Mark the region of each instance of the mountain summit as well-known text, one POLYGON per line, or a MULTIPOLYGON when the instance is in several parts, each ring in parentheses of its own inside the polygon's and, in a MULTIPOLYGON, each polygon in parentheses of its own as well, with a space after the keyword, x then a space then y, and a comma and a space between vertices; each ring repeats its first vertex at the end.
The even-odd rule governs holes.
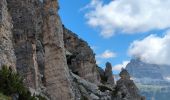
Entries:
POLYGON ((170 75, 169 73, 170 69, 170 66, 166 65, 163 65, 151 64, 143 62, 139 59, 132 59, 129 64, 127 64, 126 68, 130 74, 135 83, 139 89, 142 95, 146 96, 147 100, 168 100, 170 97, 170 83, 169 79, 170 75))

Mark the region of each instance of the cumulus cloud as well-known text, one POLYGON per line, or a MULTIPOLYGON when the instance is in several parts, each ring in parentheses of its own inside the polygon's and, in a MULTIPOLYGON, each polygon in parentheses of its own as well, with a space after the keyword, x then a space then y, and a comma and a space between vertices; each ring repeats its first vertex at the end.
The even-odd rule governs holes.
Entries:
POLYGON ((143 61, 148 63, 155 64, 163 64, 170 65, 170 60, 169 62, 170 58, 170 31, 167 31, 165 35, 161 37, 157 36, 158 35, 153 35, 153 34, 147 37, 142 40, 137 40, 132 43, 129 48, 129 52, 128 50, 129 55, 139 58, 143 61))
POLYGON ((96 57, 104 59, 112 58, 116 57, 116 53, 113 52, 109 50, 105 50, 102 54, 96 56, 96 57))
POLYGON ((159 0, 113 0, 109 2, 111 3, 105 4, 102 2, 105 0, 92 0, 91 3, 85 8, 89 8, 89 10, 86 14, 87 22, 90 26, 101 29, 101 34, 102 36, 107 38, 112 36, 119 31, 129 34, 133 34, 141 32, 145 32, 156 29, 162 29, 169 28, 170 26, 170 19, 169 21, 170 16, 170 12, 169 8, 170 4, 170 0, 163 0, 165 1, 159 0))
POLYGON ((123 61, 122 64, 118 64, 112 67, 112 70, 115 71, 120 72, 122 68, 126 68, 126 65, 131 61, 123 61))

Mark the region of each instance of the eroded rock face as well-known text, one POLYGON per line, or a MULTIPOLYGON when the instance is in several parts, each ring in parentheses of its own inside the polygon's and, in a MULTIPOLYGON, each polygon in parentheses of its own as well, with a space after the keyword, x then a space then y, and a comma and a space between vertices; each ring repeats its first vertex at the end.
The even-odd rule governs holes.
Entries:
POLYGON ((134 84, 133 80, 130 79, 130 76, 126 69, 122 69, 122 70, 119 75, 120 75, 121 79, 120 77, 120 80, 117 81, 117 84, 115 88, 117 91, 116 95, 118 96, 112 97, 116 100, 123 100, 121 99, 126 100, 145 100, 145 98, 139 95, 139 91, 135 84, 134 84))
POLYGON ((67 58, 67 62, 69 67, 73 72, 74 73, 75 73, 81 77, 93 83, 94 83, 98 84, 100 81, 100 77, 98 72, 97 69, 96 63, 95 56, 92 50, 85 41, 79 38, 78 37, 77 35, 64 27, 63 26, 64 32, 64 41, 66 50, 71 53, 71 57, 70 54, 67 58))
POLYGON ((16 60, 14 52, 13 43, 12 44, 13 40, 12 42, 13 39, 11 31, 13 26, 12 25, 11 21, 11 17, 8 12, 7 4, 6 0, 1 0, 0 3, 0 68, 3 65, 11 66, 14 70, 15 69, 15 65, 16 61, 14 60, 16 60))
POLYGON ((48 95, 50 95, 50 99, 53 100, 69 100, 73 99, 73 94, 72 96, 73 91, 71 89, 70 77, 69 70, 67 66, 65 52, 63 38, 63 30, 61 22, 57 12, 58 10, 58 4, 56 0, 44 0, 44 14, 43 37, 43 41, 45 53, 45 87, 46 85, 48 95))
POLYGON ((36 0, 7 0, 9 10, 10 14, 12 17, 13 28, 12 32, 14 37, 14 44, 15 54, 17 59, 16 64, 17 71, 24 77, 24 82, 26 85, 28 87, 36 89, 38 86, 38 67, 36 59, 36 40, 35 36, 36 32, 36 18, 37 20, 36 13, 36 0))
MULTIPOLYGON (((44 92, 49 96, 51 100, 68 100, 73 98, 71 87, 69 74, 69 70, 67 66, 64 47, 63 36, 63 31, 61 22, 59 17, 57 13, 58 9, 58 4, 56 0, 43 0, 43 2, 36 0, 7 0, 7 5, 5 0, 3 0, 2 5, 3 17, 2 22, 6 24, 0 25, 2 26, 1 31, 3 31, 2 38, 13 38, 14 42, 14 48, 16 57, 16 61, 17 71, 23 76, 26 86, 40 92, 44 92), (10 19, 8 16, 7 7, 8 4, 9 12, 13 20, 9 23, 10 19), (14 26, 12 30, 12 34, 10 34, 10 30, 12 27, 12 23, 14 26), (46 89, 42 91, 41 88, 46 89)), ((2 55, 3 57, 2 61, 0 63, 8 64, 11 60, 5 58, 6 55, 2 55), (6 61, 7 62, 3 62, 3 60, 6 61)), ((8 44, 4 44, 7 42, 3 39, 2 46, 8 45, 12 49, 11 43, 12 39, 9 39, 8 44)), ((7 50, 2 53, 6 54, 7 50)), ((12 53, 10 51, 11 55, 12 57, 12 53)))

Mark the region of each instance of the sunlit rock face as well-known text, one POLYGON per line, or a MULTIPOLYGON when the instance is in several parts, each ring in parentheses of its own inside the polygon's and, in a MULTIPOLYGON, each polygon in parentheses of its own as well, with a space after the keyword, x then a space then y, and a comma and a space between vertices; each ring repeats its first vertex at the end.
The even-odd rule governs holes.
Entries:
POLYGON ((9 14, 6 0, 1 0, 0 3, 0 68, 2 65, 6 65, 9 66, 14 69, 15 69, 15 65, 16 61, 14 60, 16 60, 14 52, 13 43, 13 38, 12 34, 11 30, 12 32, 12 27, 13 27, 10 14, 9 14))
POLYGON ((45 0, 44 7, 44 14, 43 37, 43 41, 45 53, 45 87, 46 85, 48 95, 50 95, 50 99, 53 100, 70 100, 74 99, 72 94, 73 92, 71 89, 71 84, 70 79, 69 68, 68 70, 66 59, 63 38, 63 31, 62 24, 60 20, 60 18, 57 12, 59 7, 58 4, 59 3, 55 0, 45 0))
POLYGON ((169 97, 170 99, 170 84, 169 79, 170 73, 169 75, 170 66, 166 65, 162 65, 150 64, 143 62, 138 59, 133 59, 127 66, 126 68, 130 74, 135 83, 139 89, 142 95, 146 96, 147 100, 168 100, 169 97))
POLYGON ((12 20, 11 22, 13 25, 12 34, 14 42, 13 41, 16 58, 16 68, 19 73, 23 76, 25 85, 30 88, 37 90, 40 92, 42 92, 41 88, 45 88, 45 92, 50 99, 53 100, 67 100, 73 98, 71 89, 71 85, 69 77, 69 72, 66 61, 64 46, 63 37, 63 33, 62 24, 59 17, 57 12, 59 7, 58 6, 58 2, 55 0, 43 0, 43 3, 38 0, 7 0, 7 6, 9 10, 8 10, 12 20))
POLYGON ((68 53, 69 51, 70 55, 68 55, 67 60, 68 65, 71 70, 78 75, 83 78, 93 83, 99 84, 98 83, 100 82, 100 78, 99 74, 97 70, 96 60, 95 59, 95 55, 94 53, 88 44, 83 40, 79 38, 78 37, 76 34, 67 29, 63 26, 64 34, 64 44, 67 51, 68 53))

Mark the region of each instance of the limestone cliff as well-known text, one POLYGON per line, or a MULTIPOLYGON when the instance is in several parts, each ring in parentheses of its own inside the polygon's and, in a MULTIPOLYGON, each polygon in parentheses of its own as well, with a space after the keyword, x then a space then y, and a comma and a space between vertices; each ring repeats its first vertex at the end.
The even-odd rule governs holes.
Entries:
MULTIPOLYGON (((64 27, 62 23, 58 14, 59 6, 57 0, 0 0, 0 65, 7 65, 11 67, 19 73, 24 79, 24 83, 30 90, 34 94, 39 94, 46 97, 46 99, 53 100, 125 100, 124 97, 117 97, 121 96, 114 93, 124 93, 124 88, 122 89, 121 87, 126 86, 127 88, 126 82, 127 80, 121 81, 115 84, 114 77, 113 79, 111 64, 107 62, 105 72, 103 69, 99 69, 96 64, 95 56, 93 52, 88 43, 81 39, 74 33, 64 27), (116 88, 120 82, 120 86, 121 90, 116 88)), ((131 91, 126 91, 125 94, 128 94, 132 99, 133 97, 132 93, 138 92, 132 89, 131 91)), ((134 100, 141 100, 140 96, 136 96, 134 100)), ((135 86, 133 83, 132 85, 134 88, 135 86)), ((133 100, 131 99, 125 99, 128 100, 133 100)))
POLYGON ((26 86, 37 91, 37 90, 42 91, 41 89, 45 87, 45 92, 50 99, 54 100, 59 99, 63 100, 70 99, 73 97, 71 93, 71 87, 69 77, 69 71, 67 66, 64 47, 63 36, 62 23, 61 25, 60 19, 57 13, 56 13, 58 9, 58 4, 56 0, 44 0, 44 2, 43 3, 39 1, 35 0, 7 0, 7 2, 9 10, 8 10, 12 18, 12 23, 14 27, 13 27, 12 31, 14 38, 14 43, 15 54, 17 59, 16 64, 16 68, 19 73, 24 77, 24 82, 26 86))
POLYGON ((69 76, 69 71, 67 66, 65 52, 63 38, 63 31, 61 22, 59 17, 56 11, 58 11, 58 3, 55 1, 57 0, 46 0, 44 4, 44 19, 43 34, 44 38, 43 39, 45 51, 45 85, 47 89, 47 92, 50 96, 52 100, 68 100, 73 98, 71 87, 71 85, 69 76))
POLYGON ((63 26, 64 34, 64 39, 65 47, 68 53, 69 51, 70 55, 67 55, 67 59, 68 63, 67 61, 69 68, 73 71, 71 72, 75 73, 81 77, 82 77, 87 80, 93 83, 94 83, 98 84, 100 81, 100 77, 97 71, 97 67, 96 63, 95 56, 92 50, 85 41, 79 38, 78 37, 77 35, 64 27, 63 26))
POLYGON ((0 67, 5 64, 6 65, 13 67, 14 70, 15 68, 15 59, 16 61, 15 57, 14 50, 12 42, 13 42, 13 38, 11 30, 13 26, 11 22, 11 17, 8 12, 7 4, 6 0, 1 0, 0 3, 0 67))

